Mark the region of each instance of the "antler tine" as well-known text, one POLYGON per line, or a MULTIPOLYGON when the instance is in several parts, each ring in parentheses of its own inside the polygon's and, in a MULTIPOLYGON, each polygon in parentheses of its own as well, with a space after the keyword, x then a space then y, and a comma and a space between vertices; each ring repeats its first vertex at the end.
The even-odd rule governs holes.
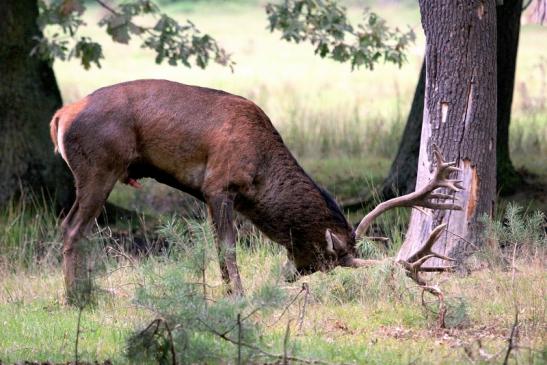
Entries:
POLYGON ((428 201, 419 204, 423 207, 432 209, 453 210, 462 210, 462 207, 456 204, 446 203, 436 203, 428 201))
POLYGON ((447 224, 441 224, 433 230, 424 244, 418 251, 406 260, 400 260, 399 262, 407 271, 407 275, 409 276, 420 285, 424 286, 428 284, 419 276, 419 272, 442 272, 454 269, 456 266, 449 266, 430 268, 422 269, 422 265, 428 260, 435 257, 443 259, 447 261, 455 261, 454 259, 444 255, 432 251, 432 247, 441 233, 445 228, 447 224))
POLYGON ((431 257, 437 257, 447 261, 457 261, 452 258, 432 251, 432 246, 437 240, 440 235, 447 225, 448 224, 444 223, 436 227, 430 234, 428 238, 422 247, 418 251, 408 258, 408 262, 412 263, 416 262, 422 258, 429 255, 434 255, 431 257))
POLYGON ((452 199, 456 201, 457 201, 457 198, 449 194, 441 193, 437 192, 433 192, 429 194, 428 198, 431 199, 452 199))
POLYGON ((391 199, 380 204, 363 218, 356 229, 356 238, 362 238, 366 233, 373 220, 384 212, 395 207, 422 207, 432 209, 455 210, 462 210, 460 206, 454 203, 444 202, 444 200, 450 199, 454 199, 454 197, 446 193, 434 191, 439 188, 445 188, 452 192, 457 192, 463 190, 460 180, 454 179, 448 179, 450 173, 462 170, 454 166, 458 163, 456 161, 446 163, 444 158, 438 147, 434 144, 432 147, 436 168, 432 178, 426 185, 412 193, 391 199), (431 201, 434 199, 441 200, 437 202, 431 201))
POLYGON ((438 165, 439 166, 440 166, 445 163, 444 157, 436 144, 432 144, 432 148, 435 159, 438 165))
POLYGON ((423 246, 414 254, 406 260, 400 260, 399 262, 406 270, 408 276, 421 286, 427 286, 427 282, 420 277, 419 272, 443 272, 451 270, 455 268, 455 265, 441 267, 427 268, 422 268, 422 265, 428 260, 436 257, 448 261, 454 262, 456 260, 447 256, 439 254, 439 253, 432 251, 432 247, 438 238, 442 231, 446 228, 446 224, 441 224, 432 231, 423 246))
POLYGON ((455 265, 448 265, 450 266, 432 267, 426 267, 424 268, 420 267, 420 272, 441 272, 452 271, 456 269, 458 267, 455 265))
POLYGON ((413 262, 410 263, 411 267, 416 269, 421 268, 419 267, 429 259, 437 256, 434 254, 428 254, 413 262))
POLYGON ((444 179, 437 182, 436 183, 437 187, 444 187, 456 192, 463 190, 463 186, 461 185, 462 181, 461 180, 453 179, 444 179))

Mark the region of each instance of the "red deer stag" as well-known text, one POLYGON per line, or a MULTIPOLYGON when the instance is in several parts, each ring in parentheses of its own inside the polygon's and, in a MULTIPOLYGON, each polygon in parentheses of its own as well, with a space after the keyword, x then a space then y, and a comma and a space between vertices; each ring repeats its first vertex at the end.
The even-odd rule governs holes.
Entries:
MULTIPOLYGON (((455 205, 446 201, 451 195, 432 191, 439 187, 454 191, 459 189, 457 181, 447 179, 450 172, 457 170, 452 163, 445 163, 437 150, 437 170, 431 183, 419 191, 381 204, 365 218, 355 232, 333 198, 310 178, 296 161, 264 112, 250 100, 221 91, 160 80, 139 80, 101 88, 79 101, 61 108, 51 120, 51 137, 56 149, 69 166, 75 178, 76 200, 63 222, 63 247, 65 283, 69 294, 81 276, 77 244, 84 236, 101 210, 117 180, 136 187, 140 178, 149 177, 190 194, 206 203, 214 227, 222 277, 235 293, 242 294, 243 290, 236 262, 235 244, 236 240, 233 224, 234 211, 241 213, 269 237, 287 249, 289 261, 300 275, 327 270, 337 266, 356 267, 371 265, 372 261, 355 258, 355 239, 364 235, 373 218, 394 206, 418 206, 437 209, 458 209, 455 205)), ((434 256, 451 259, 431 252, 431 246, 440 229, 434 231, 429 242, 404 265, 410 273, 416 274, 425 260, 434 256)))

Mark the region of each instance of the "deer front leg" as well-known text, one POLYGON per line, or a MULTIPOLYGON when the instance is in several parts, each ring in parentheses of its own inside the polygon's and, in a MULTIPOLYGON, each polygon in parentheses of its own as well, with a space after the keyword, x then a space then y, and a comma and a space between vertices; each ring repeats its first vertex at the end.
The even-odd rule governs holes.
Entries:
POLYGON ((228 293, 240 296, 244 294, 240 276, 237 265, 236 256, 236 239, 233 222, 233 203, 234 197, 230 194, 223 194, 211 198, 207 200, 210 215, 216 235, 215 240, 217 247, 221 272, 224 282, 229 285, 228 293))

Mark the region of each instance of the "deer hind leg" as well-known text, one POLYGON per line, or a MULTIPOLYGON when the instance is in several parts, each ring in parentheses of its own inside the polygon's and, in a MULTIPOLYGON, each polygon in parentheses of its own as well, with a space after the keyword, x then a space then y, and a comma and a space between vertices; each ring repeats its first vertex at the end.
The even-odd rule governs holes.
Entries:
POLYGON ((90 275, 87 265, 85 252, 87 247, 82 247, 81 242, 87 233, 92 226, 95 219, 99 214, 107 198, 120 175, 110 172, 89 171, 87 174, 75 174, 77 188, 76 195, 76 199, 69 213, 63 222, 63 268, 67 298, 68 302, 76 304, 82 294, 85 294, 85 289, 90 288, 90 275))
POLYGON ((236 254, 236 239, 233 221, 233 212, 234 198, 233 194, 224 193, 212 197, 206 200, 216 236, 215 242, 216 242, 219 259, 220 269, 224 282, 229 285, 228 292, 239 296, 243 294, 243 289, 239 272, 237 265, 236 254))

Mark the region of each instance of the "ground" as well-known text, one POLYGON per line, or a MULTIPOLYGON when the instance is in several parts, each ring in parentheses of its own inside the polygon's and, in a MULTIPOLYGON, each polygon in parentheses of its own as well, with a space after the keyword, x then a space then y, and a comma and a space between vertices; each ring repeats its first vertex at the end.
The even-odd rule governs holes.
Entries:
MULTIPOLYGON (((163 7, 179 19, 190 18, 203 30, 212 34, 232 54, 236 64, 234 72, 216 65, 205 70, 153 65, 153 54, 139 48, 137 39, 131 46, 113 45, 94 24, 101 10, 91 7, 88 33, 103 42, 106 59, 102 68, 85 72, 76 62, 55 62, 55 71, 65 102, 71 102, 104 85, 140 78, 161 78, 222 89, 252 99, 265 110, 305 169, 341 201, 370 193, 386 173, 395 154, 419 72, 424 43, 416 6, 382 5, 373 9, 400 27, 412 26, 419 38, 408 54, 408 61, 401 69, 388 65, 378 65, 374 71, 350 70, 350 66, 318 58, 310 46, 289 44, 267 30, 265 13, 260 5, 253 1, 180 3, 163 7)), ((511 250, 480 252, 470 274, 433 276, 431 280, 442 287, 450 304, 449 329, 438 329, 433 298, 426 297, 427 305, 422 306, 420 290, 391 264, 374 269, 349 270, 340 268, 328 274, 318 273, 291 284, 278 282, 288 301, 299 295, 293 305, 251 318, 267 328, 261 344, 277 354, 286 350, 297 358, 321 360, 330 363, 442 363, 501 363, 509 345, 507 340, 514 325, 515 307, 519 312, 517 347, 511 351, 521 363, 546 363, 544 245, 518 256, 512 268, 501 257, 511 257, 511 250), (305 316, 300 320, 304 294, 298 294, 305 282, 310 289, 305 316), (287 347, 283 345, 289 320, 291 337, 287 347)), ((25 360, 60 362, 74 361, 78 310, 64 305, 57 217, 38 196, 29 203, 14 202, 0 212, 0 362, 7 364, 25 360)), ((164 246, 168 240, 157 228, 177 212, 186 217, 188 197, 147 180, 142 191, 118 185, 109 201, 141 212, 141 219, 127 226, 98 226, 92 242, 97 249, 98 303, 82 312, 78 351, 80 360, 128 363, 125 353, 127 338, 159 315, 137 303, 138 290, 150 287, 150 272, 167 277, 168 270, 180 264, 164 246), (158 241, 157 255, 133 257, 131 252, 115 245, 104 251, 105 242, 112 246, 111 232, 130 241, 136 236, 146 243, 158 241)), ((499 204, 499 220, 509 201, 517 202, 530 213, 537 209, 546 210, 547 158, 547 131, 546 86, 547 48, 538 46, 547 35, 547 28, 524 23, 520 45, 511 131, 511 148, 515 164, 530 183, 499 204)), ((252 296, 268 278, 275 278, 285 252, 247 227, 237 251, 246 292, 252 296)), ((408 213, 399 210, 382 221, 382 227, 394 242, 386 249, 363 243, 362 250, 379 258, 394 255, 402 238, 408 213)), ((218 300, 223 297, 216 260, 212 259, 206 270, 209 296, 218 300)), ((222 347, 227 355, 221 362, 236 363, 236 350, 216 338, 207 344, 222 347)), ((358 20, 360 9, 353 2, 349 5, 354 18, 358 20)), ((364 212, 355 212, 351 220, 358 220, 364 212)), ((190 222, 178 219, 182 226, 190 222)), ((182 238, 176 245, 187 244, 182 238)), ((262 358, 262 362, 278 360, 262 358)))

